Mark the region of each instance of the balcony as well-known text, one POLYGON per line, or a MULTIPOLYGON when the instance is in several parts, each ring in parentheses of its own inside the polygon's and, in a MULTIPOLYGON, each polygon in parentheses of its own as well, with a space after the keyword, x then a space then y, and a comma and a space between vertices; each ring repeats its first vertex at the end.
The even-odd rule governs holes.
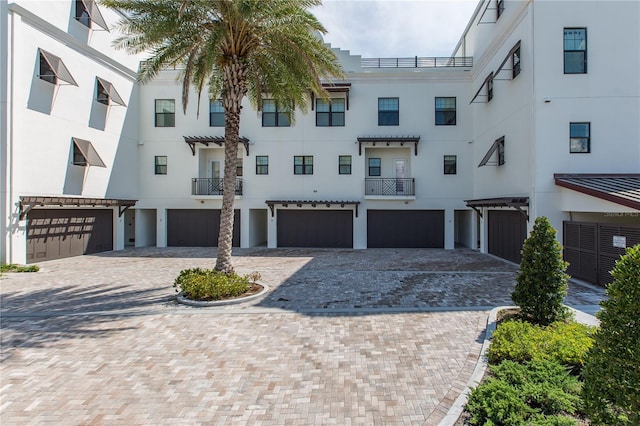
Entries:
POLYGON ((434 68, 457 67, 469 68, 473 66, 473 57, 416 57, 394 58, 361 58, 361 64, 362 68, 434 68))
MULTIPOLYGON (((192 195, 197 196, 219 196, 223 195, 224 179, 220 178, 192 178, 192 195)), ((242 178, 236 178, 235 187, 235 195, 238 196, 243 194, 243 182, 242 178)))
POLYGON ((365 178, 365 198, 376 199, 415 199, 415 178, 365 178))

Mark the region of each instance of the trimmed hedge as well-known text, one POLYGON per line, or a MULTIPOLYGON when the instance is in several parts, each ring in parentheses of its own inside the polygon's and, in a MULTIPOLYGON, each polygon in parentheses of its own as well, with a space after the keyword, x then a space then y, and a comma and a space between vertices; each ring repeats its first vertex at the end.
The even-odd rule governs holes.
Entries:
POLYGON ((236 274, 226 274, 220 271, 197 268, 182 270, 173 285, 177 292, 182 291, 184 297, 192 300, 203 301, 209 301, 237 297, 247 292, 251 287, 251 283, 259 279, 259 274, 256 273, 245 276, 240 276, 236 274))
POLYGON ((488 358, 491 363, 497 364, 505 360, 510 360, 518 362, 545 360, 550 360, 570 367, 574 372, 579 373, 585 362, 586 356, 593 343, 593 335, 596 328, 573 322, 557 322, 545 327, 518 320, 508 320, 499 325, 493 335, 491 344, 488 351, 488 358))

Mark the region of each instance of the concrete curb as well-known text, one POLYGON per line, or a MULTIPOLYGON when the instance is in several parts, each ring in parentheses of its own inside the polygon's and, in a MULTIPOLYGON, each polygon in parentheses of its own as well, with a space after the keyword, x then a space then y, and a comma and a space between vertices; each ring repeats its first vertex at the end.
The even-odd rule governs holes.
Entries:
POLYGON ((268 285, 264 283, 260 282, 255 283, 262 286, 263 290, 256 294, 244 297, 226 300, 212 301, 197 301, 185 298, 182 294, 180 291, 176 297, 178 303, 194 307, 213 307, 237 304, 243 303, 257 299, 265 295, 270 289, 268 285))
MULTIPOLYGON (((488 365, 486 354, 490 345, 491 337, 497 326, 497 315, 500 310, 513 309, 518 308, 515 306, 502 306, 491 309, 488 317, 484 340, 476 366, 465 388, 454 402, 448 412, 438 426, 454 426, 458 420, 463 411, 472 388, 477 387, 486 372, 488 365)), ((592 326, 598 326, 599 322, 597 318, 571 307, 566 306, 572 311, 577 322, 592 326)))

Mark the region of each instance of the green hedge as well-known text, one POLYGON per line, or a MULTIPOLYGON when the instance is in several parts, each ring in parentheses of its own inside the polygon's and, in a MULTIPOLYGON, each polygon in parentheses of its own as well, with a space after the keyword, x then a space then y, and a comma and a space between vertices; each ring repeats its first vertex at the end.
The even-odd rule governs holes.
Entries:
POLYGON ((576 425, 577 423, 570 415, 580 414, 582 407, 580 396, 581 384, 577 378, 569 373, 564 366, 552 361, 544 360, 531 361, 521 364, 508 360, 496 365, 490 366, 490 377, 471 392, 465 409, 470 415, 469 424, 490 426, 497 425, 522 426, 526 425, 547 426, 563 426, 576 425))
POLYGON ((499 325, 493 335, 491 345, 488 351, 488 358, 491 363, 497 364, 504 360, 510 360, 518 362, 523 362, 533 360, 550 360, 570 367, 575 373, 579 373, 585 362, 587 353, 593 344, 593 335, 596 328, 573 322, 556 322, 547 327, 540 326, 518 320, 508 320, 499 325))
POLYGON ((220 271, 197 268, 193 268, 181 271, 173 284, 177 291, 182 291, 184 297, 189 299, 201 301, 209 301, 237 297, 249 291, 252 282, 255 282, 259 277, 258 273, 245 276, 240 276, 236 274, 226 274, 220 271))

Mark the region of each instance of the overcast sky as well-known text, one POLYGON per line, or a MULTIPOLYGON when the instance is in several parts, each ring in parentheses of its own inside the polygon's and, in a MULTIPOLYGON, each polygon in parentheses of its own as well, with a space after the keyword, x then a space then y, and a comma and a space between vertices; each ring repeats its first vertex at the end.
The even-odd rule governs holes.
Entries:
POLYGON ((327 29, 324 39, 332 45, 365 57, 449 56, 452 52, 467 24, 479 0, 324 0, 322 7, 314 9, 314 13, 327 29))

